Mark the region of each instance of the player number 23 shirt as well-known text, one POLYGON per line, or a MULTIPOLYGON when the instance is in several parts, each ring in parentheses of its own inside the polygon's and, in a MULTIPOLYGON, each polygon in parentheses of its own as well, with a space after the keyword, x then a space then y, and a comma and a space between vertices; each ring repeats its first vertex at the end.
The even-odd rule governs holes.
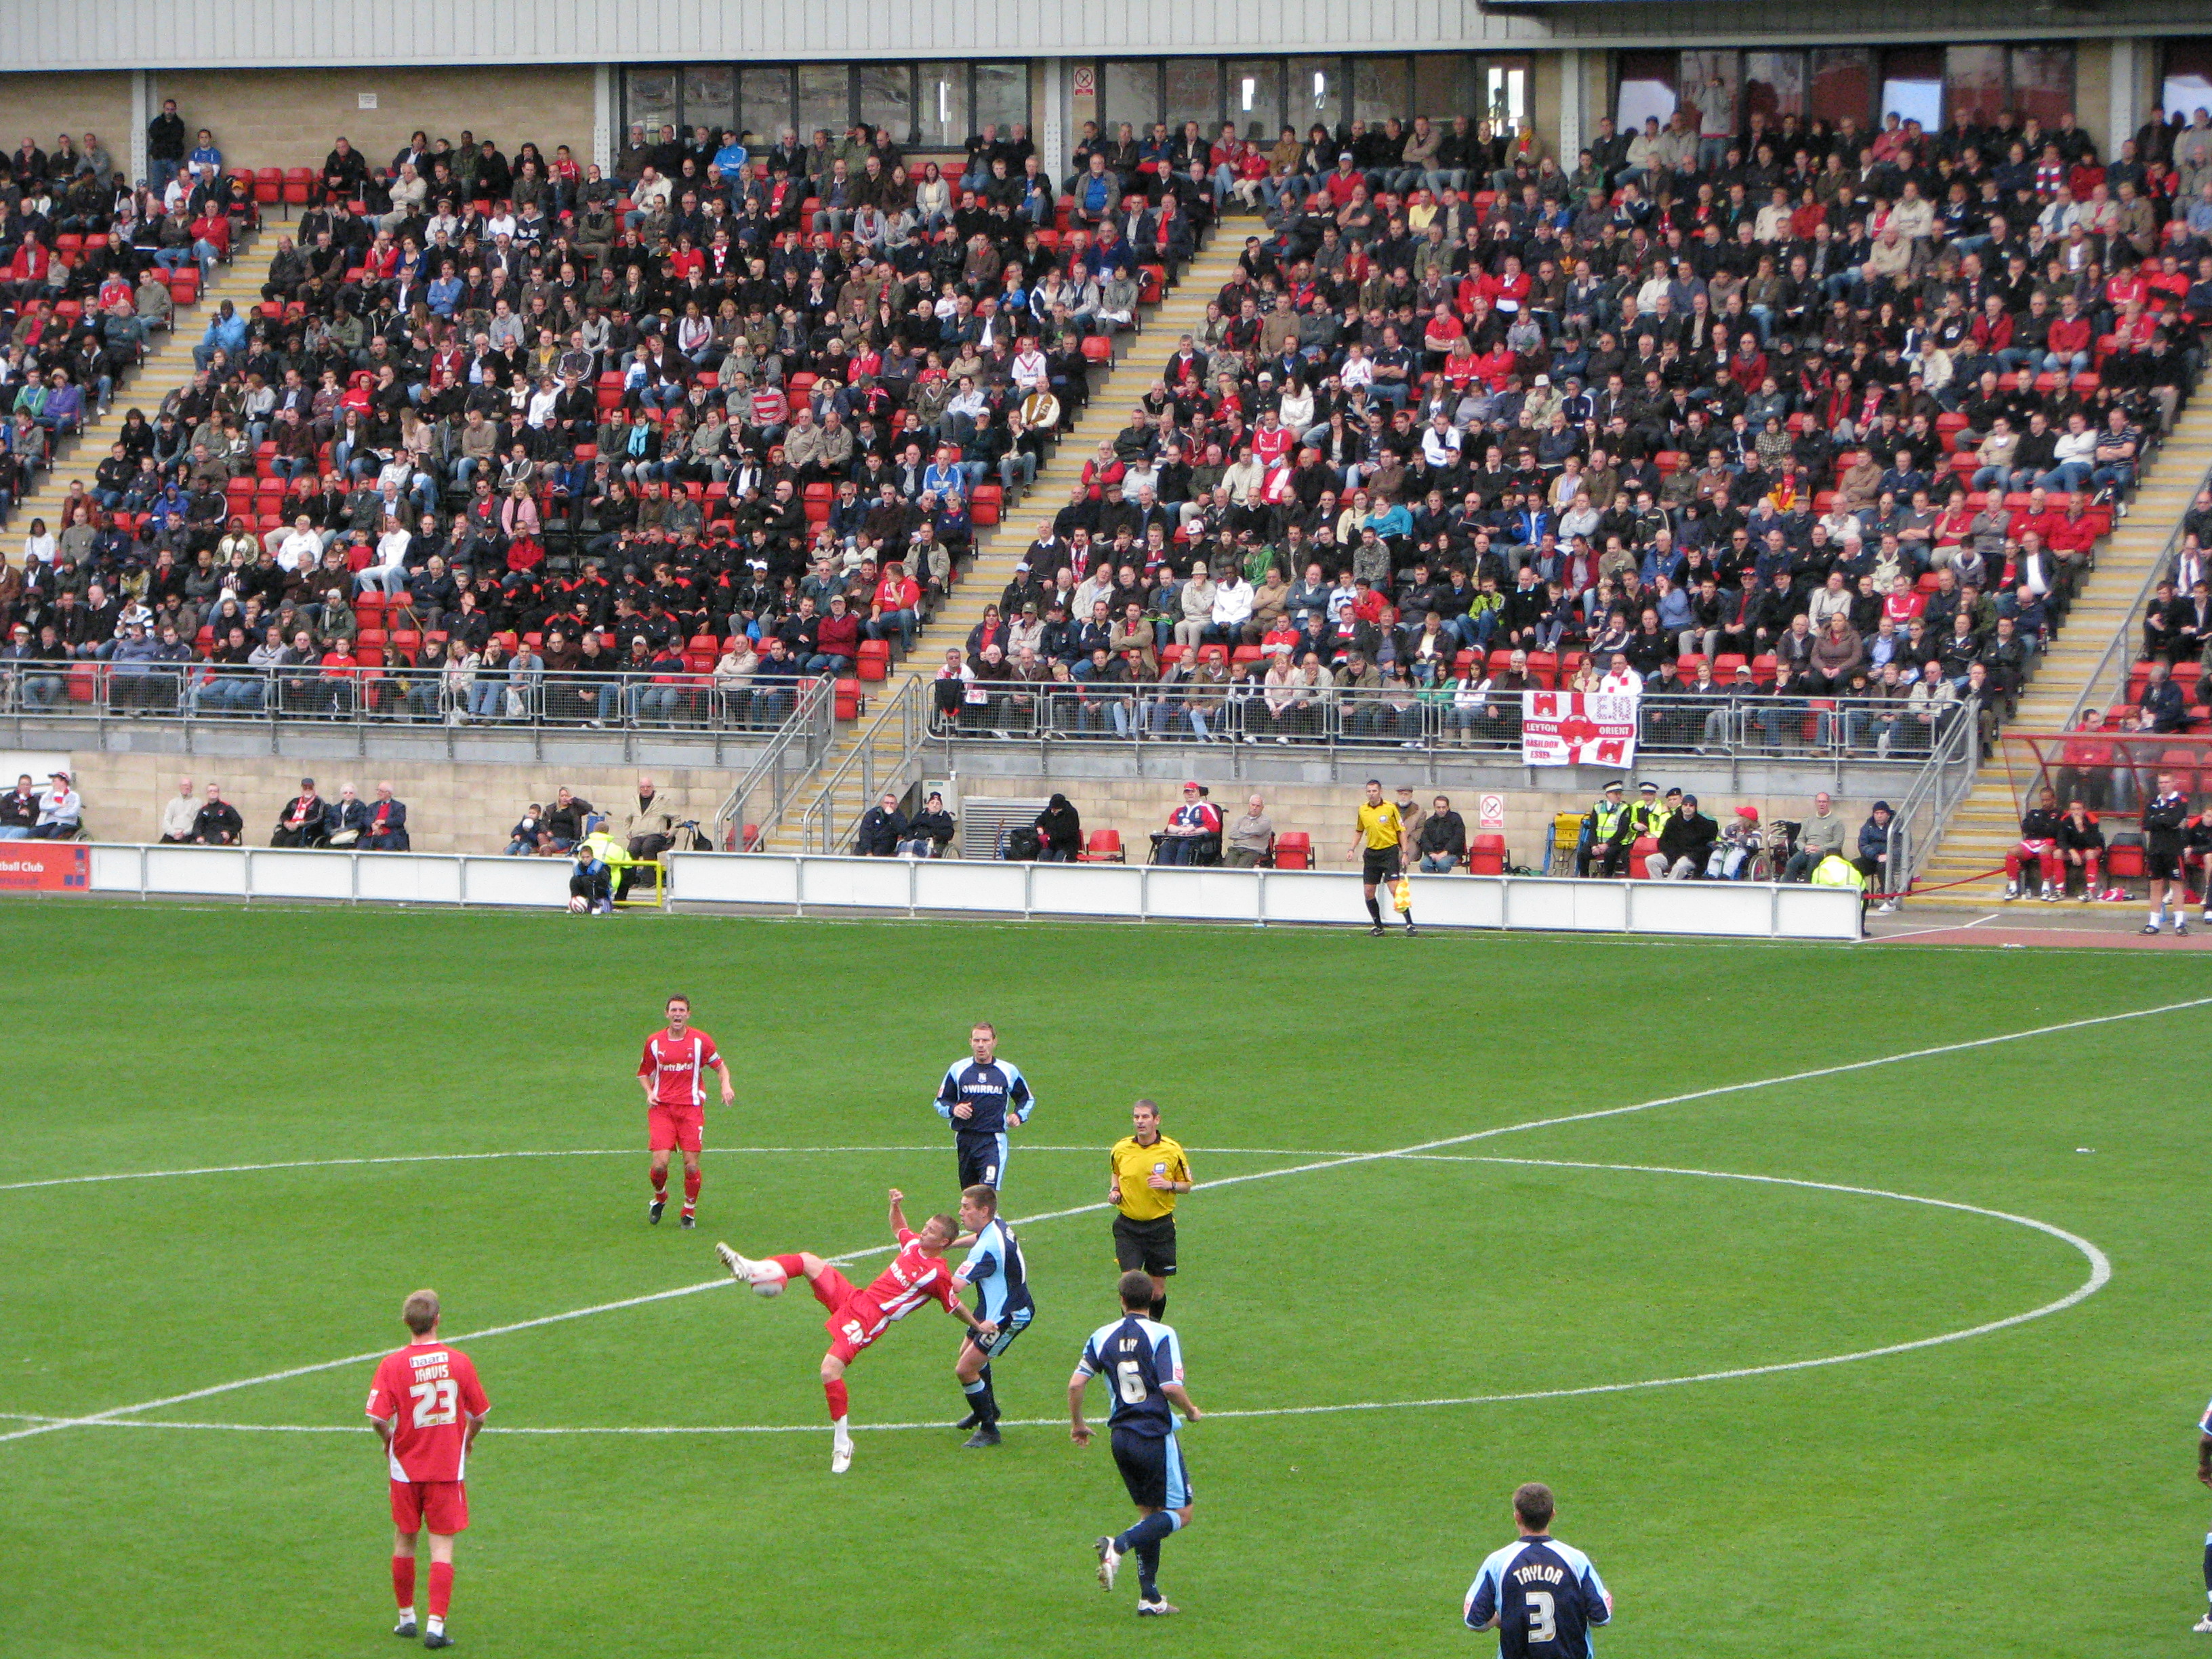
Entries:
POLYGON ((484 1416, 490 1408, 471 1359, 448 1344, 434 1342, 412 1344, 387 1357, 378 1365, 365 1408, 369 1418, 394 1424, 389 1449, 391 1479, 413 1482, 455 1481, 464 1480, 468 1418, 484 1416))

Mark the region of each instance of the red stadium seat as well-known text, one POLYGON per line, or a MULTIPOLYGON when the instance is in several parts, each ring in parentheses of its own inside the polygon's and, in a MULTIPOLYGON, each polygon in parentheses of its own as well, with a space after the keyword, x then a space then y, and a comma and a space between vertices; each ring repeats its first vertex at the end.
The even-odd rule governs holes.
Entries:
POLYGON ((1310 835, 1305 832, 1288 831, 1278 834, 1274 844, 1275 868, 1286 870, 1305 870, 1312 867, 1310 835))
POLYGON ((1080 861, 1126 863, 1126 855, 1118 830, 1102 828, 1090 832, 1085 848, 1080 855, 1080 861))

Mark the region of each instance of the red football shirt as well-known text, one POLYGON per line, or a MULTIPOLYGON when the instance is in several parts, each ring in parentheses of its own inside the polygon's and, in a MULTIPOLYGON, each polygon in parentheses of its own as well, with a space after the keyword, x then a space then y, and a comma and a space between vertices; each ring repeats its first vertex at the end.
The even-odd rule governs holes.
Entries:
POLYGON ((694 1026, 679 1035, 665 1027, 646 1042, 637 1074, 652 1080, 653 1105, 696 1107, 705 1104, 704 1073, 721 1064, 717 1047, 711 1036, 694 1026))
POLYGON ((933 1299, 949 1309, 955 1296, 951 1267, 943 1256, 926 1255, 920 1248, 918 1236, 910 1230, 902 1230, 897 1236, 902 1247, 891 1263, 857 1298, 872 1304, 878 1316, 863 1320, 872 1331, 903 1318, 927 1300, 933 1299))
POLYGON ((414 1482, 456 1481, 465 1479, 468 1418, 486 1415, 489 1407, 471 1359, 441 1340, 413 1343, 386 1358, 378 1366, 367 1401, 366 1413, 376 1420, 392 1422, 395 1430, 388 1449, 392 1479, 414 1482))

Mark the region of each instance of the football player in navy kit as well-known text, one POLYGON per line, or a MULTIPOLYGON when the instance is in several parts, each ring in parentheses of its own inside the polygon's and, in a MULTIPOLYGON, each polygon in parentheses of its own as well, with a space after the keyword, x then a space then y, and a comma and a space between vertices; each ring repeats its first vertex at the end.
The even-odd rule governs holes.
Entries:
POLYGON ((958 1184, 962 1188, 985 1184, 1003 1194, 1008 1148, 1007 1128, 1024 1123, 1034 1110, 1034 1097, 1018 1067, 995 1057, 997 1036, 994 1025, 983 1021, 970 1028, 971 1058, 948 1066, 933 1104, 937 1113, 954 1126, 958 1162, 958 1184))
POLYGON ((1500 1659, 1591 1659, 1595 1648, 1590 1631, 1611 1621, 1612 1597, 1586 1554, 1548 1534, 1556 1504, 1549 1487, 1534 1481, 1518 1487, 1512 1499, 1518 1538, 1488 1556, 1464 1601, 1462 1619, 1469 1629, 1498 1631, 1500 1659))

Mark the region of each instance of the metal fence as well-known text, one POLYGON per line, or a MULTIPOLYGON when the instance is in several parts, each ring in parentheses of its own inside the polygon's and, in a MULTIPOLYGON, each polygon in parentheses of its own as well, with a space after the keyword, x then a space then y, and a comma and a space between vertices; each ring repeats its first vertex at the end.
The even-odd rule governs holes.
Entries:
POLYGON ((801 785, 825 760, 836 734, 834 680, 825 677, 801 683, 797 705, 767 747, 732 788, 718 811, 714 842, 726 851, 752 850, 762 827, 780 817, 801 785))
POLYGON ((906 681, 860 738, 854 750, 825 778, 805 809, 799 823, 799 849, 805 853, 849 852, 860 816, 874 803, 880 789, 888 786, 903 796, 911 784, 915 762, 930 734, 928 684, 912 678, 906 681), (848 814, 844 804, 848 793, 854 805, 848 814), (893 740, 896 749, 884 752, 893 740))
POLYGON ((133 665, 83 661, 13 666, 0 674, 0 715, 42 723, 154 718, 192 722, 295 721, 324 724, 426 725, 768 732, 781 729, 799 705, 808 681, 793 677, 726 684, 707 675, 500 669, 456 673, 433 668, 215 667, 206 664, 133 665))
MULTIPOLYGON (((2082 688, 2061 723, 2065 728, 2074 728, 2083 711, 2093 707, 2106 710, 2125 705, 2131 671, 2137 659, 2138 628, 2158 582, 2171 573, 2185 533, 2185 514, 2177 519, 2164 544, 2130 602, 2120 627, 2083 680, 2082 688)), ((2208 468, 2191 489, 2191 495, 2212 483, 2212 468, 2208 468)))
MULTIPOLYGON (((1141 744, 1194 742, 1480 752, 1518 761, 1522 708, 1519 693, 1492 694, 1480 699, 1425 699, 1374 690, 1316 688, 1274 702, 1234 687, 1226 696, 1193 697, 1184 687, 1066 682, 1026 685, 979 682, 966 687, 957 709, 945 711, 931 698, 930 737, 1141 744)), ((1918 767, 1954 742, 1953 732, 1972 723, 1968 705, 1944 704, 1917 712, 1903 700, 1651 694, 1639 699, 1638 750, 1738 759, 1790 759, 1918 767)))
POLYGON ((1922 766, 1893 807, 1886 852, 1885 889, 1894 894, 1905 894, 1936 847, 1952 813, 1972 790, 1981 757, 1980 726, 1975 706, 1962 706, 1948 729, 1941 732, 1922 766))

